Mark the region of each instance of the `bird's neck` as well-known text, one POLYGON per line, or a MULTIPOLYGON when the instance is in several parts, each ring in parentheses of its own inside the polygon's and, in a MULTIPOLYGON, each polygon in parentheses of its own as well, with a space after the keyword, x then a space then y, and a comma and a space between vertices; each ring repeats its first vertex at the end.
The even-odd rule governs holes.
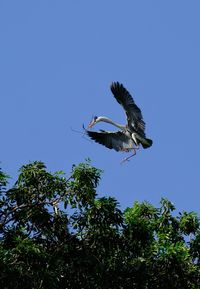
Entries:
POLYGON ((116 123, 110 119, 106 117, 102 116, 100 116, 98 122, 100 122, 100 121, 109 123, 122 130, 125 130, 126 126, 116 123))

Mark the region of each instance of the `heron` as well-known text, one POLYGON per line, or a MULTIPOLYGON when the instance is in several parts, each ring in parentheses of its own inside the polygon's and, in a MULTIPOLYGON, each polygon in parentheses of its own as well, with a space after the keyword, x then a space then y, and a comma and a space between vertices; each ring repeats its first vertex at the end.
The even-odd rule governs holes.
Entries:
POLYGON ((136 155, 136 150, 139 149, 140 145, 145 149, 150 147, 153 142, 150 138, 146 138, 145 131, 145 123, 140 109, 135 103, 131 95, 125 87, 121 83, 117 82, 112 82, 110 89, 116 100, 123 108, 125 111, 127 119, 127 124, 123 125, 115 122, 109 118, 104 116, 94 116, 92 120, 89 124, 86 132, 89 137, 96 142, 103 145, 108 148, 123 152, 128 152, 133 151, 132 155, 124 159, 123 161, 129 160, 132 156, 136 155), (105 122, 110 124, 118 128, 119 130, 115 132, 102 130, 98 131, 90 131, 90 129, 99 122, 105 122))

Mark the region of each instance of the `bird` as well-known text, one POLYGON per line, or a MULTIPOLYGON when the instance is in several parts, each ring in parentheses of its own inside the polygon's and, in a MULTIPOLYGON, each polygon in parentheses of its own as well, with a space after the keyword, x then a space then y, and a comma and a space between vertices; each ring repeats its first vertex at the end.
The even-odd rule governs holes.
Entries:
POLYGON ((125 87, 121 83, 117 82, 112 82, 110 88, 112 93, 116 100, 122 107, 125 111, 127 119, 127 124, 123 125, 115 122, 109 118, 104 116, 94 116, 91 122, 90 122, 86 131, 87 135, 93 140, 98 143, 101 144, 110 149, 114 149, 116 151, 126 152, 133 151, 132 155, 124 159, 123 161, 127 161, 136 154, 136 150, 139 149, 140 143, 144 149, 148 148, 152 145, 153 141, 145 136, 145 123, 140 109, 135 103, 131 95, 125 87), (110 124, 118 128, 120 130, 115 132, 102 130, 98 131, 91 131, 90 129, 99 122, 105 122, 110 124))

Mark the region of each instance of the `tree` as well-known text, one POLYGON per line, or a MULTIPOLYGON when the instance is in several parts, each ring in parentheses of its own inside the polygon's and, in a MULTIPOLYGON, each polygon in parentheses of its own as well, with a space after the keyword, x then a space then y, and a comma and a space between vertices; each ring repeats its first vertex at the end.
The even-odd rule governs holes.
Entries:
POLYGON ((35 162, 22 166, 18 179, 12 188, 6 189, 8 176, 0 170, 0 287, 6 289, 14 289, 79 288, 128 288, 197 289, 200 285, 200 240, 199 219, 195 212, 181 212, 176 217, 174 213, 175 207, 168 199, 161 199, 161 208, 156 208, 147 202, 135 202, 132 208, 128 208, 123 212, 119 209, 119 205, 115 199, 110 197, 98 198, 96 191, 101 175, 101 170, 94 168, 88 161, 77 166, 73 166, 71 176, 67 179, 63 172, 49 173, 42 162, 35 162))

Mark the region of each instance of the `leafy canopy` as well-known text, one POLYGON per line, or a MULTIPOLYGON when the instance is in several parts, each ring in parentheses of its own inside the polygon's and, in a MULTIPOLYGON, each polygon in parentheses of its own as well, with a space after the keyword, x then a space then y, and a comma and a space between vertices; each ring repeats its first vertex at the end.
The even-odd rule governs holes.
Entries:
POLYGON ((42 162, 34 162, 23 166, 20 170, 19 176, 12 188, 6 190, 8 176, 0 170, 0 287, 5 289, 66 288, 130 288, 197 289, 200 285, 200 240, 199 219, 195 212, 182 212, 175 216, 173 203, 166 199, 161 199, 160 208, 156 208, 147 202, 135 202, 132 208, 127 208, 123 213, 119 208, 118 202, 113 197, 106 197, 98 198, 96 191, 101 175, 101 170, 92 167, 89 161, 72 167, 71 177, 66 178, 62 171, 50 173, 42 162))

